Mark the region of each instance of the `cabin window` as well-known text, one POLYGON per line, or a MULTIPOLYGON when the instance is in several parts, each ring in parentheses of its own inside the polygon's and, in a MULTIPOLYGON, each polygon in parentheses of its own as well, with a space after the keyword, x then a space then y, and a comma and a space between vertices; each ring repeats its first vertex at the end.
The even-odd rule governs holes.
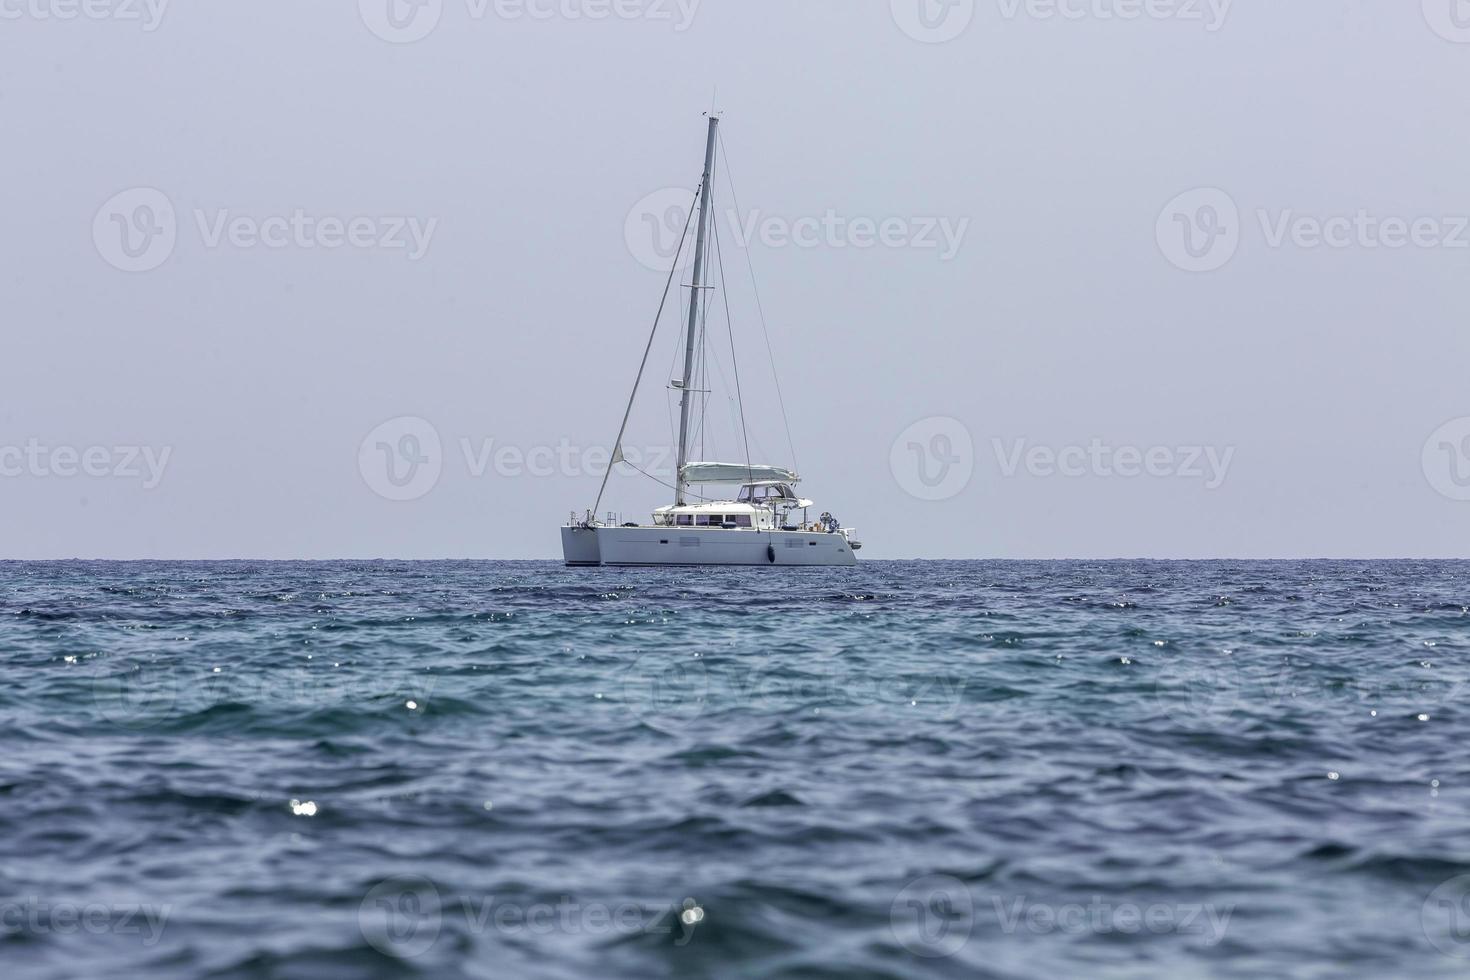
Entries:
POLYGON ((750 515, 733 515, 730 519, 734 521, 738 527, 744 528, 748 528, 752 527, 752 519, 750 515))
POLYGON ((681 514, 677 516, 677 522, 678 526, 693 526, 693 515, 681 514))

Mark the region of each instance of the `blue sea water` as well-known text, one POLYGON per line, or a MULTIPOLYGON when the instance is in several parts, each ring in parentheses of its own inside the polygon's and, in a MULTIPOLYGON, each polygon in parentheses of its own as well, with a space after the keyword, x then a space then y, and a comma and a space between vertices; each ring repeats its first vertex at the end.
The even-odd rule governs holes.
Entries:
POLYGON ((1226 977, 1463 976, 1470 971, 1470 563, 1410 562, 867 562, 854 569, 567 570, 553 563, 0 563, 0 969, 6 977, 1226 977))

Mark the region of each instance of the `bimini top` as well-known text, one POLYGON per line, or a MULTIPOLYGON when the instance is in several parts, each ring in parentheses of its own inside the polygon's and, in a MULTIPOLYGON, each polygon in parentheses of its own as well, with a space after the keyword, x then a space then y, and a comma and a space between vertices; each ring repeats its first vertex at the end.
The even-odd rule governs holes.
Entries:
POLYGON ((775 466, 719 463, 715 462, 693 462, 685 464, 680 474, 685 484, 745 484, 769 482, 776 482, 793 484, 799 482, 799 476, 793 471, 775 466))

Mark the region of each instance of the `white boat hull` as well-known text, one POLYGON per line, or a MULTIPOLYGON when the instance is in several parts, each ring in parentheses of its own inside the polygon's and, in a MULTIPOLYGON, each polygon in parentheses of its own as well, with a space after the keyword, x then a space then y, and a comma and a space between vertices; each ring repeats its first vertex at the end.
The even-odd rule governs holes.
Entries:
POLYGON ((858 561, 846 536, 841 533, 799 532, 691 527, 592 527, 566 526, 561 529, 565 563, 574 566, 681 566, 704 565, 745 566, 853 566, 858 561))

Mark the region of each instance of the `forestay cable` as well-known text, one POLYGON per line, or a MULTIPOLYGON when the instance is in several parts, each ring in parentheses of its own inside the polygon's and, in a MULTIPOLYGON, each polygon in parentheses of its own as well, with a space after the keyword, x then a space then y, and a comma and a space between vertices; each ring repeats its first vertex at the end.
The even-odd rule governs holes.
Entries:
MULTIPOLYGON (((604 494, 614 465, 620 461, 624 461, 622 454, 622 442, 641 381, 674 278, 678 271, 679 261, 692 219, 697 210, 697 205, 692 205, 677 248, 669 275, 640 365, 635 382, 614 446, 614 450, 606 471, 594 506, 589 513, 589 520, 594 519, 604 494)), ((695 192, 696 203, 703 186, 702 182, 695 192)))

